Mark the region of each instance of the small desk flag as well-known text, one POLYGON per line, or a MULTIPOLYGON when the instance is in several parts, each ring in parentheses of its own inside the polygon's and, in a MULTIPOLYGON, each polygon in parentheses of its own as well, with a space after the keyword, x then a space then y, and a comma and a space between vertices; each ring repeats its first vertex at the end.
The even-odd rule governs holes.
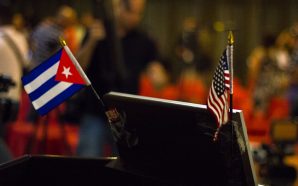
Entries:
POLYGON ((91 84, 89 80, 82 69, 77 61, 67 46, 65 46, 56 53, 48 59, 35 68, 30 72, 22 78, 24 88, 28 95, 34 107, 40 115, 44 115, 69 98, 75 93, 81 89, 86 85, 87 86, 91 84))
POLYGON ((230 88, 230 76, 228 62, 227 50, 224 50, 224 51, 221 57, 215 73, 213 77, 212 84, 210 89, 208 98, 207 103, 207 107, 214 115, 216 119, 218 126, 220 126, 223 124, 227 123, 228 119, 228 92, 230 88))

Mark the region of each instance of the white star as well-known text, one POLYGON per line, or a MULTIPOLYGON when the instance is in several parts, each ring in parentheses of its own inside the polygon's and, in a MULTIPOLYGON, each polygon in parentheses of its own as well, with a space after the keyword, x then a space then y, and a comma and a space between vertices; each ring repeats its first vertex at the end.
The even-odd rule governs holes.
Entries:
POLYGON ((64 71, 61 73, 65 75, 66 79, 68 79, 68 75, 69 76, 73 74, 70 72, 70 67, 66 68, 67 67, 63 66, 64 71))

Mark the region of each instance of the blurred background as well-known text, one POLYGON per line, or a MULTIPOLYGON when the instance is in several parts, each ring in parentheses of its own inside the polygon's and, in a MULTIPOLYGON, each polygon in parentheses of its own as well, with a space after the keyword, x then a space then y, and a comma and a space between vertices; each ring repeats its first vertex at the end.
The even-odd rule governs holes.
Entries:
MULTIPOLYGON (((245 79, 247 70, 245 61, 254 47, 260 44, 264 35, 269 34, 277 35, 294 24, 297 20, 297 10, 298 6, 296 1, 292 0, 279 1, 259 0, 248 1, 218 0, 213 1, 195 0, 182 1, 176 0, 169 2, 166 0, 148 0, 147 4, 142 22, 142 27, 146 29, 158 42, 161 52, 165 55, 173 55, 173 47, 179 35, 183 29, 183 23, 186 18, 192 18, 196 20, 200 28, 210 31, 211 53, 211 55, 215 61, 222 52, 222 48, 226 43, 226 34, 221 33, 229 29, 235 30, 236 45, 235 50, 235 60, 237 63, 235 72, 245 79)), ((37 1, 27 1, 16 0, 13 6, 14 12, 21 13, 26 22, 26 26, 30 29, 34 28, 38 23, 46 17, 55 15, 58 6, 65 4, 71 5, 77 12, 80 17, 84 12, 93 11, 96 0, 86 2, 78 0, 70 1, 53 1, 49 3, 44 3, 37 1)))
MULTIPOLYGON (((243 110, 246 125, 256 164, 256 170, 260 180, 266 183, 286 184, 291 185, 295 184, 298 165, 297 127, 298 105, 298 0, 246 0, 242 1, 232 0, 147 0, 143 10, 134 9, 133 0, 119 0, 132 17, 127 19, 134 20, 132 14, 137 14, 135 27, 143 31, 155 46, 143 49, 154 53, 144 68, 139 67, 136 77, 138 85, 136 91, 125 91, 142 95, 205 104, 215 69, 226 46, 228 31, 232 30, 235 38, 234 51, 234 107, 243 110), (274 180, 278 176, 278 181, 274 180)), ((10 58, 0 58, 1 92, 1 109, 3 149, 3 161, 28 153, 79 155, 77 148, 80 143, 80 119, 73 118, 75 105, 80 105, 79 100, 74 99, 60 106, 59 110, 54 110, 45 118, 37 118, 31 108, 31 103, 21 87, 20 78, 22 74, 33 68, 52 54, 60 41, 46 43, 46 39, 58 40, 58 36, 63 36, 78 59, 85 50, 94 41, 102 41, 114 34, 121 39, 125 38, 131 29, 125 30, 124 36, 118 33, 119 20, 127 18, 117 16, 119 10, 110 3, 106 3, 102 0, 53 0, 49 2, 34 0, 0 0, 1 8, 1 31, 15 42, 12 46, 13 55, 12 60, 25 62, 15 62, 18 70, 10 66, 10 58), (17 93, 11 93, 15 88, 17 93)), ((101 146, 104 157, 113 154, 113 145, 106 143, 101 146)), ((6 35, 0 42, 1 52, 8 55, 4 45, 7 40, 6 35)), ((125 62, 127 49, 123 45, 122 53, 125 62)), ((93 54, 89 63, 86 56, 87 64, 92 63, 93 54)))

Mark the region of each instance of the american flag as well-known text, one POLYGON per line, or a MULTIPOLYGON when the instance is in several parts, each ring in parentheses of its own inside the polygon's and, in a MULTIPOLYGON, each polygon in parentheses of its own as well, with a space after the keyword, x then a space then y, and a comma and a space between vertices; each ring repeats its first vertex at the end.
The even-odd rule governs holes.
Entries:
POLYGON ((219 126, 228 122, 228 93, 230 86, 230 76, 228 62, 227 54, 227 50, 225 50, 222 55, 220 59, 218 67, 216 69, 215 73, 213 77, 211 89, 210 89, 208 98, 207 103, 207 108, 215 115, 218 125, 219 126))

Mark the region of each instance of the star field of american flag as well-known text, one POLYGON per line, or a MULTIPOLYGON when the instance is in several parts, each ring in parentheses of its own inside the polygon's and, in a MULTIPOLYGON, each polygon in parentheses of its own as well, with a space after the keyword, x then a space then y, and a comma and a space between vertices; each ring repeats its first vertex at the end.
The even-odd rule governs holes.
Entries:
POLYGON ((219 64, 216 69, 215 73, 213 77, 211 89, 210 89, 208 98, 207 103, 208 110, 209 110, 215 115, 218 125, 219 126, 226 123, 228 120, 228 93, 230 86, 230 76, 228 62, 227 54, 227 50, 225 50, 222 55, 220 59, 219 64))

